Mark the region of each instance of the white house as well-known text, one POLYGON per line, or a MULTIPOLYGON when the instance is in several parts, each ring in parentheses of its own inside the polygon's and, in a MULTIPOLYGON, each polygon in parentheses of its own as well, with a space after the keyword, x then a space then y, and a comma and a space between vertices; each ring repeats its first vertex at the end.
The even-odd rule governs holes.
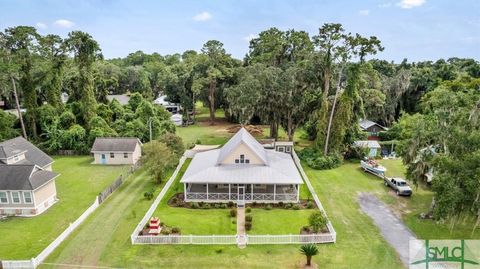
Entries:
POLYGON ((59 174, 52 172, 52 167, 53 159, 22 137, 18 137, 0 143, 0 215, 30 216, 34 216, 43 212, 58 201, 57 197, 55 181, 59 174))
POLYGON ((173 114, 171 117, 171 121, 177 126, 181 126, 183 122, 183 116, 180 114, 173 114))
POLYGON ((184 184, 185 201, 220 202, 227 202, 231 201, 241 204, 255 202, 264 203, 299 202, 299 189, 303 181, 290 154, 266 149, 245 129, 241 128, 222 148, 196 153, 180 182, 184 184))
POLYGON ((142 142, 137 138, 111 137, 97 137, 92 147, 91 152, 94 156, 94 164, 106 164, 113 165, 130 164, 134 164, 140 159, 141 155, 141 150, 142 142))
POLYGON ((167 97, 166 95, 161 95, 156 99, 154 100, 154 104, 160 105, 162 106, 168 111, 175 114, 179 112, 181 109, 180 105, 176 103, 173 103, 166 101, 167 97))

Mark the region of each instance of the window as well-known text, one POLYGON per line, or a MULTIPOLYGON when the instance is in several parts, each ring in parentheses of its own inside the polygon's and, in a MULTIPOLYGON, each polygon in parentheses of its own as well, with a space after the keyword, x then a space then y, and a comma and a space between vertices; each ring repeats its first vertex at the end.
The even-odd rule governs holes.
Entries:
POLYGON ((284 147, 278 147, 278 151, 280 152, 284 152, 284 147))
POLYGON ((31 194, 30 192, 23 192, 24 199, 24 203, 28 204, 31 203, 32 203, 32 199, 31 194))
POLYGON ((247 163, 250 163, 249 159, 247 159, 246 158, 245 163, 249 164, 247 163))
POLYGON ((239 163, 239 159, 235 159, 235 163, 239 164, 237 163, 239 163))
POLYGON ((124 158, 128 158, 128 153, 124 153, 124 158))
POLYGON ((19 159, 19 156, 17 155, 15 157, 14 155, 14 160, 16 163, 19 159))
POLYGON ((12 197, 12 201, 15 205, 16 204, 20 203, 20 195, 18 191, 14 192, 11 192, 12 197))
POLYGON ((8 203, 8 200, 7 193, 3 191, 4 192, 0 192, 0 203, 8 203))
POLYGON ((245 157, 242 153, 240 156, 240 163, 245 163, 245 157))
POLYGON ((114 153, 112 151, 110 154, 110 158, 114 158, 114 153))
POLYGON ((287 153, 291 152, 291 147, 287 146, 289 147, 286 147, 286 151, 287 153))

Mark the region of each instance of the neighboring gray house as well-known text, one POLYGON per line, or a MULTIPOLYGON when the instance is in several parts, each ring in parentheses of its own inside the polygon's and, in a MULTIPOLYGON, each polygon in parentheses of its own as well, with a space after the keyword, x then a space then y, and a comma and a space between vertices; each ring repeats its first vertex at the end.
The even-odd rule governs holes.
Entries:
POLYGON ((381 147, 379 143, 377 141, 373 140, 365 140, 361 141, 354 141, 354 145, 355 147, 366 148, 368 149, 367 155, 370 157, 374 157, 381 153, 381 147))
POLYGON ((141 150, 142 142, 137 138, 111 137, 97 137, 92 147, 91 152, 94 156, 94 164, 106 164, 113 165, 130 164, 134 164, 140 159, 141 155, 141 150))
POLYGON ((57 199, 55 179, 59 175, 51 171, 51 167, 53 159, 22 137, 18 137, 0 143, 0 215, 34 216, 43 212, 55 203, 57 199))
POLYGON ((382 130, 383 131, 387 130, 387 128, 375 122, 368 120, 364 119, 359 122, 360 129, 365 132, 368 133, 368 140, 379 140, 379 134, 382 130))
POLYGON ((185 201, 220 202, 232 201, 241 204, 254 202, 267 203, 290 202, 298 202, 300 185, 303 181, 290 154, 266 149, 245 129, 241 128, 222 148, 196 153, 181 180, 184 185, 185 201))

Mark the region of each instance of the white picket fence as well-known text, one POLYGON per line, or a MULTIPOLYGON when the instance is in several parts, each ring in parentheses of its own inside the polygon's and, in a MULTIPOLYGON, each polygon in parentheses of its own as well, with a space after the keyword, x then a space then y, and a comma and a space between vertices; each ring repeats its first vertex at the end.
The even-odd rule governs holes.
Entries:
POLYGON ((2 268, 9 269, 29 269, 34 268, 36 267, 35 260, 33 259, 29 260, 7 260, 1 261, 1 264, 2 268))
POLYGON ((138 244, 135 242, 137 242, 136 238, 139 237, 140 232, 145 226, 152 216, 157 207, 168 190, 175 180, 180 170, 187 158, 186 155, 182 156, 174 172, 169 179, 159 194, 154 201, 151 206, 142 219, 138 224, 131 235, 131 243, 134 244, 138 244))

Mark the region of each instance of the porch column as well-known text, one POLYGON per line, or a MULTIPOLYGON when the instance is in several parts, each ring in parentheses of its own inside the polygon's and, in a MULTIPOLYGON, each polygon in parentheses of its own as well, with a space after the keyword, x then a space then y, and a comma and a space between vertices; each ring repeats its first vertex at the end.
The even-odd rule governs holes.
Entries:
POLYGON ((275 203, 276 200, 276 184, 274 184, 274 190, 273 199, 275 203))
POLYGON ((209 199, 208 197, 209 189, 208 191, 209 187, 207 186, 209 186, 207 182, 206 187, 207 201, 209 199))
POLYGON ((184 183, 184 199, 186 202, 187 198, 187 188, 186 184, 188 183, 184 183))
POLYGON ((250 200, 254 201, 253 200, 253 190, 254 184, 251 184, 251 196, 250 200))
POLYGON ((296 183, 297 191, 297 199, 296 199, 298 203, 299 201, 299 193, 300 189, 299 186, 301 185, 297 184, 296 183))
POLYGON ((231 200, 231 184, 228 184, 229 188, 228 186, 229 191, 228 189, 229 192, 228 195, 228 200, 231 200))

